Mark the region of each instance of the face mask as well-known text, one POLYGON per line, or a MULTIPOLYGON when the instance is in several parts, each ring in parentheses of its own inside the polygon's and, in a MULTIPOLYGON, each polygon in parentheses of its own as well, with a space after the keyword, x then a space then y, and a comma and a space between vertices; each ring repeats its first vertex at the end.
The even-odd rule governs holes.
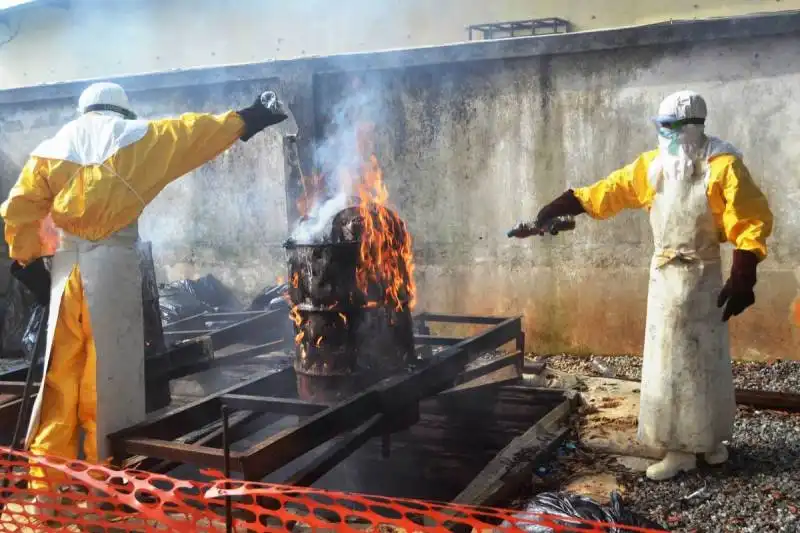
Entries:
POLYGON ((665 149, 669 155, 675 156, 678 154, 680 146, 680 136, 679 132, 673 129, 663 127, 659 127, 658 132, 660 139, 659 144, 665 149))

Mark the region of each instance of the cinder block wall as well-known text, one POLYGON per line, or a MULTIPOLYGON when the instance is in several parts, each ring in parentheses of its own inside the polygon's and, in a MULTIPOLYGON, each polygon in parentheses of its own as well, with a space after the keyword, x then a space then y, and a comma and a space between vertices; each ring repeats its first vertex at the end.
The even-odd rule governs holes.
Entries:
MULTIPOLYGON (((709 132, 732 141, 744 151, 747 164, 771 201, 777 220, 769 259, 761 266, 756 307, 733 323, 733 344, 737 358, 796 358, 798 342, 788 312, 798 286, 793 274, 799 254, 795 192, 800 184, 793 170, 800 165, 798 106, 800 15, 782 15, 749 19, 711 21, 571 35, 262 64, 123 78, 141 115, 156 116, 192 109, 221 110, 246 103, 259 88, 278 85, 288 96, 301 126, 301 148, 308 159, 314 143, 335 134, 339 107, 357 97, 360 111, 352 119, 376 123, 377 151, 395 205, 408 222, 414 236, 421 309, 460 313, 523 314, 531 348, 542 352, 639 353, 642 342, 651 239, 646 213, 627 213, 604 224, 583 218, 573 234, 524 242, 507 240, 504 232, 519 219, 534 215, 539 207, 566 188, 591 183, 655 145, 655 133, 649 119, 663 95, 688 86, 706 94, 710 108, 709 132)), ((162 280, 211 272, 249 294, 285 273, 280 242, 286 237, 297 183, 285 183, 279 136, 273 132, 236 147, 224 157, 171 186, 147 209, 141 225, 144 237, 151 240, 162 280)), ((74 99, 85 83, 0 91, 0 147, 14 164, 22 164, 29 149, 71 117, 74 99)))

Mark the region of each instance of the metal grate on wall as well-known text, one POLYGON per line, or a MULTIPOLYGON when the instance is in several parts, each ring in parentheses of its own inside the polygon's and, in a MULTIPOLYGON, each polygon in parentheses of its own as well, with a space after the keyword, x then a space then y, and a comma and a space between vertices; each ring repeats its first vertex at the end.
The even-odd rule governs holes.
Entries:
POLYGON ((486 40, 563 33, 567 33, 571 31, 571 22, 560 18, 544 18, 542 19, 535 19, 503 22, 471 25, 467 27, 470 41, 477 40, 486 40))

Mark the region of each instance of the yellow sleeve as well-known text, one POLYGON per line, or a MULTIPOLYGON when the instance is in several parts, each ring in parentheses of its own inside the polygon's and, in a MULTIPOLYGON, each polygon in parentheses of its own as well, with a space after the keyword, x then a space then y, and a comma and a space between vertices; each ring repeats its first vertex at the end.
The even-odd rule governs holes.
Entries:
MULTIPOLYGON (((762 261, 767 255, 766 239, 770 236, 773 226, 773 216, 765 196, 754 182, 747 168, 740 159, 732 157, 719 160, 726 166, 719 173, 719 186, 711 190, 717 197, 717 201, 722 200, 723 205, 721 221, 726 239, 738 249, 755 252, 762 261)), ((712 167, 716 166, 712 160, 712 167)))
POLYGON ((612 173, 607 177, 589 186, 575 189, 574 193, 588 214, 595 219, 606 219, 612 217, 626 208, 639 208, 648 207, 652 202, 654 192, 648 181, 648 168, 657 154, 656 150, 641 155, 632 163, 612 173))
POLYGON ((43 247, 40 237, 40 231, 43 221, 49 214, 53 199, 46 176, 49 167, 47 161, 32 156, 24 167, 16 183, 11 190, 8 198, 0 207, 0 212, 5 224, 5 238, 8 245, 10 257, 24 265, 33 260, 43 256, 43 247))
POLYGON ((217 115, 198 113, 188 113, 176 118, 155 120, 150 123, 150 129, 154 136, 154 145, 150 146, 150 156, 158 158, 167 163, 163 177, 167 184, 193 170, 216 157, 236 142, 244 132, 244 122, 235 111, 217 115))

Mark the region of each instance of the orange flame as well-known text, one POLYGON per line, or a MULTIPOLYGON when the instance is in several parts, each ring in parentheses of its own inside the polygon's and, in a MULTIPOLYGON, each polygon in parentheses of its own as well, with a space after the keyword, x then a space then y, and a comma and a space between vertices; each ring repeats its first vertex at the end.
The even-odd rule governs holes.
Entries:
MULTIPOLYGON (((373 151, 364 161, 358 186, 359 207, 364 225, 360 250, 360 263, 356 275, 357 284, 365 294, 371 282, 377 282, 384 285, 384 304, 393 305, 398 312, 405 302, 413 309, 416 295, 413 273, 414 269, 412 239, 405 222, 386 207, 389 195, 383 180, 383 174, 377 159, 373 151)), ((361 130, 358 144, 362 157, 366 154, 365 150, 371 150, 371 125, 361 130)))
POLYGON ((796 327, 800 327, 800 296, 794 299, 792 306, 792 315, 794 324, 796 327))
MULTIPOLYGON (((368 309, 384 305, 391 306, 400 311, 406 303, 410 309, 414 308, 416 301, 412 239, 405 222, 387 206, 389 194, 383 180, 383 175, 373 145, 373 124, 361 124, 357 133, 357 150, 362 163, 357 176, 349 176, 355 187, 354 195, 360 200, 358 207, 363 225, 359 252, 360 258, 356 273, 357 286, 366 296, 372 284, 382 286, 384 293, 380 301, 367 301, 365 305, 368 309)), ((301 175, 302 193, 296 204, 301 217, 307 217, 315 204, 322 196, 324 181, 319 173, 308 177, 301 175)), ((291 309, 290 316, 299 329, 302 320, 296 305, 291 309)), ((299 273, 294 273, 291 282, 295 289, 299 284, 299 273)), ((294 339, 298 345, 303 339, 304 334, 301 330, 294 339)), ((342 322, 347 325, 347 317, 339 312, 342 322)), ((316 342, 317 347, 322 341, 321 336, 316 342)))
POLYGON ((299 330, 295 337, 295 343, 299 345, 302 340, 305 332, 301 329, 299 329, 302 323, 302 318, 298 310, 298 306, 296 305, 291 308, 289 315, 291 320, 292 320, 299 330))

